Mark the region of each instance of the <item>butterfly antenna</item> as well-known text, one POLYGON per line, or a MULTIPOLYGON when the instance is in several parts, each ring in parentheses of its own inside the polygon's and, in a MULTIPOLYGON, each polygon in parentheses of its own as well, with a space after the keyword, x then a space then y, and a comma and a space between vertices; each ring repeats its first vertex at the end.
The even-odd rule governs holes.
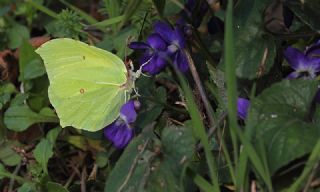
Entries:
POLYGON ((153 57, 153 56, 149 58, 146 62, 141 65, 137 71, 136 70, 135 77, 136 79, 140 77, 141 74, 145 76, 148 76, 146 75, 142 72, 142 68, 146 65, 149 64, 149 63, 153 57))

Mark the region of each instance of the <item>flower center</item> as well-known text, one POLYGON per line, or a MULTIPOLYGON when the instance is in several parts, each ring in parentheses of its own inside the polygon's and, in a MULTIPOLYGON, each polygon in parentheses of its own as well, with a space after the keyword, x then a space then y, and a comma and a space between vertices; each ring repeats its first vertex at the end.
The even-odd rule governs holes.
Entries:
POLYGON ((174 43, 169 46, 168 47, 168 51, 172 53, 175 53, 178 49, 179 51, 179 45, 178 45, 174 43))
POLYGON ((299 74, 298 78, 309 79, 307 78, 312 78, 312 75, 310 71, 308 70, 304 70, 306 71, 300 71, 299 74))

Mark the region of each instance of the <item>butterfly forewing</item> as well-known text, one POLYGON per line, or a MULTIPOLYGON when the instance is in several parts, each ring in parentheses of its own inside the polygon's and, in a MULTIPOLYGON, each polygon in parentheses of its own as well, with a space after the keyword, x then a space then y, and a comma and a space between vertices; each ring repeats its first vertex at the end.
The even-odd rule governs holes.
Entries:
POLYGON ((63 38, 52 40, 42 45, 36 52, 43 58, 50 82, 49 93, 49 98, 57 113, 60 119, 60 123, 62 127, 71 126, 90 131, 96 131, 113 122, 118 117, 120 108, 125 103, 127 91, 124 85, 127 81, 127 71, 125 66, 121 59, 109 52, 72 39, 63 38))

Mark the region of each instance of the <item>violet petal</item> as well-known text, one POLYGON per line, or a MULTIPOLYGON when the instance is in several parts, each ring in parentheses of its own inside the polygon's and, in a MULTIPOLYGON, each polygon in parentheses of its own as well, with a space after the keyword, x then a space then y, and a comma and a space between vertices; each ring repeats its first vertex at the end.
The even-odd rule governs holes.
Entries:
POLYGON ((250 105, 250 101, 247 99, 242 98, 238 97, 237 102, 237 109, 238 117, 244 120, 245 119, 246 119, 248 111, 250 105))
POLYGON ((127 146, 127 145, 131 140, 133 136, 133 129, 127 127, 127 125, 122 122, 122 123, 119 121, 117 121, 108 126, 104 129, 104 134, 107 139, 111 141, 116 148, 121 149, 127 146))
POLYGON ((148 43, 140 42, 132 42, 127 46, 131 49, 133 49, 142 50, 151 48, 150 45, 146 44, 148 43))
POLYGON ((120 118, 122 118, 127 124, 132 123, 136 120, 137 114, 135 110, 134 100, 131 100, 129 101, 122 106, 120 110, 120 118))
POLYGON ((174 31, 171 26, 166 23, 162 22, 156 22, 154 26, 155 33, 156 31, 167 43, 171 44, 171 43, 173 39, 174 31))
POLYGON ((177 52, 176 53, 174 61, 174 63, 172 64, 176 65, 181 72, 186 72, 189 68, 189 66, 186 54, 182 51, 184 50, 181 50, 177 52))
POLYGON ((300 70, 308 68, 308 63, 306 57, 301 51, 297 49, 292 47, 288 47, 284 52, 284 56, 292 68, 296 70, 300 70))
POLYGON ((159 34, 156 34, 154 33, 150 35, 147 39, 147 43, 154 49, 163 51, 166 50, 167 45, 166 44, 164 40, 163 40, 159 34))

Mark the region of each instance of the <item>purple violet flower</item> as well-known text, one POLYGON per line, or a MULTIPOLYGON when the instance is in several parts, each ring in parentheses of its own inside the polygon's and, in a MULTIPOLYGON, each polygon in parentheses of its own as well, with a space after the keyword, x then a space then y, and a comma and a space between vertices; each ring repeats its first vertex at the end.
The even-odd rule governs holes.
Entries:
POLYGON ((181 72, 185 72, 187 71, 189 67, 187 57, 184 51, 184 50, 186 46, 186 42, 183 34, 180 28, 173 28, 169 25, 167 23, 161 22, 157 22, 154 27, 154 29, 164 40, 167 44, 167 52, 170 56, 173 61, 173 65, 175 65, 181 72))
MULTIPOLYGON (((301 78, 299 77, 306 79, 314 79, 317 75, 317 74, 320 70, 320 40, 306 48, 304 52, 302 52, 299 50, 295 48, 289 47, 285 50, 284 55, 286 59, 290 65, 295 71, 288 75, 287 78, 290 79, 301 78)), ((320 89, 318 89, 314 99, 317 103, 320 103, 320 89)))
POLYGON ((154 27, 155 33, 151 34, 147 39, 146 43, 142 42, 133 42, 129 44, 129 48, 144 51, 143 55, 140 59, 140 64, 142 67, 143 71, 149 72, 152 75, 158 74, 167 64, 171 60, 172 62, 180 71, 185 72, 188 70, 188 64, 187 57, 184 51, 186 44, 183 34, 179 28, 173 28, 169 25, 163 22, 157 22, 154 27))
POLYGON ((239 118, 243 120, 246 119, 248 111, 250 105, 250 101, 247 99, 242 98, 238 97, 237 100, 237 113, 239 118))
POLYGON ((291 73, 286 77, 289 79, 301 78, 308 79, 312 79, 316 77, 316 73, 320 71, 320 42, 317 43, 309 47, 303 52, 297 49, 292 47, 288 47, 284 52, 284 56, 290 65, 295 71, 291 73))
POLYGON ((130 100, 121 107, 120 111, 120 115, 118 119, 116 120, 111 124, 104 128, 104 134, 107 139, 111 141, 116 148, 121 149, 127 146, 127 145, 131 140, 133 138, 134 132, 133 127, 131 126, 135 121, 137 116, 136 109, 137 111, 140 107, 140 102, 136 100, 130 100))
POLYGON ((158 74, 166 65, 168 56, 166 55, 167 47, 166 43, 159 34, 153 33, 147 39, 146 43, 142 42, 133 42, 129 44, 129 48, 144 51, 144 52, 139 62, 140 62, 142 66, 142 70, 151 74, 152 75, 158 74))

